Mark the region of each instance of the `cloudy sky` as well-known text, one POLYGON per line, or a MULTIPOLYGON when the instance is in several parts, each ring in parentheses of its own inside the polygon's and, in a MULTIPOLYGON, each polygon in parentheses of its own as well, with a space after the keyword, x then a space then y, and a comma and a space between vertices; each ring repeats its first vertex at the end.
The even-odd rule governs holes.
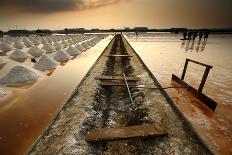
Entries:
POLYGON ((116 28, 131 27, 146 26, 150 28, 164 28, 177 27, 200 28, 212 28, 214 27, 219 28, 232 27, 232 0, 0 0, 0 29, 3 30, 18 28, 19 29, 33 29, 42 28, 57 29, 81 27, 88 28, 116 28))

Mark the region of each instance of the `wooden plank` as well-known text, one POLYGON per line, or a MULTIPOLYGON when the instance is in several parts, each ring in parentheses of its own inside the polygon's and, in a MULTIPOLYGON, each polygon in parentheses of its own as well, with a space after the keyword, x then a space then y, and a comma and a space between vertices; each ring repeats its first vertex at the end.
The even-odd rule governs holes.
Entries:
MULTIPOLYGON (((96 78, 96 79, 103 80, 124 80, 124 77, 122 76, 99 76, 97 77, 96 78)), ((126 80, 129 81, 138 81, 141 79, 137 77, 126 77, 126 80)))
POLYGON ((133 57, 130 55, 119 55, 115 54, 117 55, 107 55, 105 56, 112 57, 133 57))
MULTIPOLYGON (((99 84, 102 86, 126 86, 126 83, 124 82, 107 82, 109 81, 105 82, 107 81, 103 81, 99 84)), ((131 86, 136 86, 136 83, 132 82, 134 83, 130 82, 128 82, 128 85, 131 86)))
POLYGON ((151 124, 149 124, 145 125, 133 126, 125 127, 109 128, 105 128, 93 130, 88 131, 85 138, 86 142, 90 142, 109 141, 120 140, 136 138, 146 138, 150 137, 151 138, 163 136, 167 136, 168 134, 168 132, 164 129, 151 124))
POLYGON ((173 73, 172 78, 172 80, 179 84, 180 85, 186 87, 188 87, 188 89, 187 89, 193 96, 197 98, 204 104, 212 110, 214 111, 216 109, 217 105, 217 103, 213 100, 204 94, 200 92, 191 86, 189 85, 185 82, 175 75, 173 73))
POLYGON ((186 61, 189 61, 203 66, 207 67, 211 69, 213 66, 208 65, 194 60, 190 59, 186 59, 186 61))

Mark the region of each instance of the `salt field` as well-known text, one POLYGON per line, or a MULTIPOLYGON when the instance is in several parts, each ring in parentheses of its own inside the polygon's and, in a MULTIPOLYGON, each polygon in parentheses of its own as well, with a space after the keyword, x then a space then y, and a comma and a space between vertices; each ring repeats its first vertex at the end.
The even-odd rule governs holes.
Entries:
POLYGON ((56 35, 46 36, 14 37, 4 36, 0 41, 0 47, 1 51, 0 56, 0 125, 0 154, 21 154, 25 152, 50 122, 60 109, 97 59, 111 39, 113 37, 106 35, 56 35), (76 49, 75 46, 82 47, 81 43, 86 42, 85 47, 81 50, 76 49))
MULTIPOLYGON (((124 113, 122 103, 118 100, 119 106, 108 108, 108 115, 104 110, 104 106, 98 106, 103 103, 107 104, 113 97, 116 103, 120 94, 123 99, 126 88, 120 87, 107 89, 102 92, 97 80, 90 84, 84 82, 79 93, 71 96, 74 91, 83 79, 91 81, 98 75, 114 73, 121 74, 121 69, 132 60, 133 68, 126 74, 131 74, 135 70, 139 79, 138 86, 152 86, 152 80, 144 82, 150 78, 143 68, 138 60, 125 58, 128 62, 123 61, 119 58, 114 59, 120 62, 112 67, 107 54, 102 55, 103 50, 109 53, 116 50, 115 57, 126 56, 120 43, 113 49, 113 35, 102 34, 55 35, 10 37, 5 35, 0 39, 0 125, 5 127, 0 129, 0 154, 22 154, 32 147, 31 154, 36 154, 41 151, 51 153, 65 147, 64 152, 88 153, 102 151, 114 151, 113 145, 124 148, 124 142, 116 142, 107 150, 92 145, 88 145, 84 139, 84 130, 95 125, 98 129, 104 126, 114 127, 115 121, 123 124, 128 116, 123 119, 124 113), (101 55, 101 60, 97 65, 96 69, 90 70, 92 66, 101 55), (51 146, 49 151, 47 148, 53 140, 57 145, 51 146), (84 78, 88 71, 92 72, 90 78, 84 78), (49 126, 54 118, 60 121, 49 126), (114 92, 112 96, 107 96, 104 92, 114 92), (66 102, 68 105, 67 110, 62 108, 66 102), (69 136, 76 139, 69 142, 69 136), (43 138, 44 131, 49 135, 43 138), (93 121, 96 116, 99 120, 97 122, 93 121), (63 139, 66 143, 60 144, 63 139), (66 128, 67 124, 72 129, 66 128), (60 137, 55 135, 65 134, 60 137), (73 104, 70 100, 75 100, 73 104), (109 120, 104 122, 104 118, 109 120), (88 101, 84 104, 83 100, 88 101), (114 115, 119 112, 120 115, 114 115), (120 122, 118 116, 122 119, 120 122)), ((141 108, 150 116, 134 120, 145 122, 149 119, 159 125, 164 119, 169 133, 169 139, 159 139, 161 145, 141 143, 145 146, 150 148, 144 152, 157 152, 152 149, 157 148, 159 153, 178 152, 190 154, 200 152, 210 153, 207 149, 217 154, 227 154, 231 152, 232 130, 232 119, 230 113, 232 106, 231 94, 232 90, 232 57, 231 50, 232 35, 211 34, 208 39, 182 40, 183 34, 164 33, 124 33, 125 37, 133 48, 164 88, 175 86, 171 81, 172 73, 181 76, 186 57, 213 66, 206 82, 203 92, 219 104, 214 112, 201 105, 197 99, 184 93, 183 89, 167 89, 166 91, 184 116, 191 124, 194 132, 196 132, 205 145, 200 144, 197 138, 190 133, 184 131, 185 126, 177 122, 185 122, 177 117, 170 107, 167 113, 171 116, 166 116, 165 110, 155 110, 162 107, 169 107, 170 105, 161 105, 167 102, 164 98, 160 98, 160 91, 137 89, 149 96, 141 108), (176 123, 179 125, 176 130, 172 130, 172 126, 176 123)), ((205 68, 201 66, 190 63, 186 73, 185 82, 198 89, 205 68)), ((145 151, 140 146, 136 146, 141 152, 145 151)), ((137 88, 130 89, 136 92, 137 88)), ((135 115, 140 116, 141 112, 135 115)), ((130 146, 131 151, 134 146, 130 146)))

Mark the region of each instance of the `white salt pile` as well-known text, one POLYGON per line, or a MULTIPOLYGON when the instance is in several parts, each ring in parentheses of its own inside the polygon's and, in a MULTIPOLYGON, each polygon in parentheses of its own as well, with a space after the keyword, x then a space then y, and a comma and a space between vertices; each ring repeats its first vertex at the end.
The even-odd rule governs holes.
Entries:
POLYGON ((33 67, 34 68, 39 70, 42 71, 48 70, 55 69, 57 65, 58 64, 47 56, 43 55, 40 59, 33 67))
POLYGON ((40 43, 37 39, 33 38, 31 38, 31 42, 33 42, 35 46, 38 46, 40 43))
POLYGON ((59 42, 55 42, 54 45, 54 46, 56 49, 57 50, 61 50, 62 46, 59 42))
POLYGON ((3 41, 0 45, 0 48, 3 52, 12 50, 14 48, 10 47, 12 46, 4 42, 3 41))
POLYGON ((16 41, 13 45, 15 48, 20 49, 24 48, 24 46, 22 42, 20 41, 16 41))
POLYGON ((48 43, 47 39, 43 37, 41 40, 41 41, 43 44, 47 44, 48 43))
POLYGON ((30 47, 34 45, 32 42, 27 39, 24 40, 24 45, 29 48, 30 47))
POLYGON ((78 51, 84 51, 87 50, 80 45, 80 44, 76 44, 75 47, 78 51))
POLYGON ((71 56, 75 56, 81 53, 73 47, 70 46, 66 51, 66 53, 67 53, 71 56))
POLYGON ((28 56, 23 52, 19 50, 15 50, 9 57, 9 59, 15 60, 16 61, 21 62, 25 61, 25 60, 28 56))
POLYGON ((80 45, 86 49, 89 49, 91 47, 89 46, 88 46, 86 42, 84 42, 80 45))
POLYGON ((3 39, 3 43, 4 42, 10 45, 13 43, 11 41, 7 39, 3 39))
POLYGON ((55 60, 59 62, 63 62, 68 60, 71 58, 63 51, 60 51, 56 52, 56 53, 54 57, 54 61, 55 60))
POLYGON ((8 94, 7 92, 8 92, 6 88, 0 86, 0 98, 2 98, 8 94))
POLYGON ((40 77, 37 74, 30 69, 25 66, 18 65, 18 66, 13 67, 7 74, 2 77, 1 76, 0 83, 1 84, 8 85, 12 85, 26 83, 34 81, 38 79, 40 77))
POLYGON ((7 61, 1 58, 0 59, 0 68, 4 66, 7 62, 7 61))
POLYGON ((48 43, 46 43, 42 48, 44 51, 45 49, 47 53, 51 53, 56 51, 54 47, 48 43))
POLYGON ((42 55, 44 51, 35 46, 34 46, 30 48, 27 52, 33 56, 37 58, 38 57, 42 55))

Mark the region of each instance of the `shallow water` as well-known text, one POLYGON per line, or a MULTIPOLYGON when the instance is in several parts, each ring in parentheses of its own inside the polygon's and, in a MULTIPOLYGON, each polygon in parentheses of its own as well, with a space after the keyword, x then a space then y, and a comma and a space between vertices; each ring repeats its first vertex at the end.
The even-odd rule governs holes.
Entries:
MULTIPOLYGON (((181 41, 182 36, 177 34, 163 33, 156 33, 154 34, 139 35, 137 38, 134 36, 128 36, 128 41, 139 55, 161 84, 163 87, 172 86, 171 79, 172 73, 180 77, 181 76, 186 58, 192 59, 213 66, 213 67, 210 71, 209 75, 204 87, 203 92, 218 103, 218 105, 215 112, 207 111, 207 109, 201 108, 194 102, 198 102, 195 99, 184 96, 181 90, 175 92, 167 90, 174 99, 177 105, 198 129, 201 132, 207 136, 219 152, 223 147, 227 152, 232 152, 229 147, 231 147, 232 135, 232 117, 231 113, 232 109, 232 46, 232 35, 210 35, 208 41, 199 41, 198 38, 194 41, 181 41), (184 104, 186 103, 192 103, 192 105, 184 104)), ((190 62, 185 77, 185 81, 197 89, 198 89, 201 80, 205 69, 205 67, 190 62)))
MULTIPOLYGON (((38 82, 17 87, 9 87, 8 92, 9 90, 8 96, 1 99, 0 102, 0 154, 23 154, 41 133, 48 124, 63 105, 68 98, 79 83, 103 51, 110 41, 111 36, 103 40, 92 48, 82 53, 72 60, 69 61, 65 64, 60 65, 52 72, 47 75, 42 74, 38 82)), ((0 72, 1 76, 3 74, 12 67, 12 63, 8 62, 0 72)), ((32 66, 29 58, 24 64, 28 66, 32 66)))
MULTIPOLYGON (((155 76, 165 85, 169 85, 170 80, 173 73, 179 76, 181 76, 186 57, 188 58, 214 66, 210 72, 206 83, 203 92, 205 93, 221 104, 228 105, 232 105, 232 97, 231 99, 232 91, 232 43, 232 35, 211 35, 209 39, 206 41, 197 42, 199 41, 191 42, 186 41, 184 42, 180 40, 181 36, 179 35, 169 34, 165 37, 146 37, 134 39, 128 39, 135 50, 142 58, 149 67, 155 76)), ((196 88, 198 88, 200 82, 204 71, 204 67, 190 63, 186 74, 185 80, 196 88)))

